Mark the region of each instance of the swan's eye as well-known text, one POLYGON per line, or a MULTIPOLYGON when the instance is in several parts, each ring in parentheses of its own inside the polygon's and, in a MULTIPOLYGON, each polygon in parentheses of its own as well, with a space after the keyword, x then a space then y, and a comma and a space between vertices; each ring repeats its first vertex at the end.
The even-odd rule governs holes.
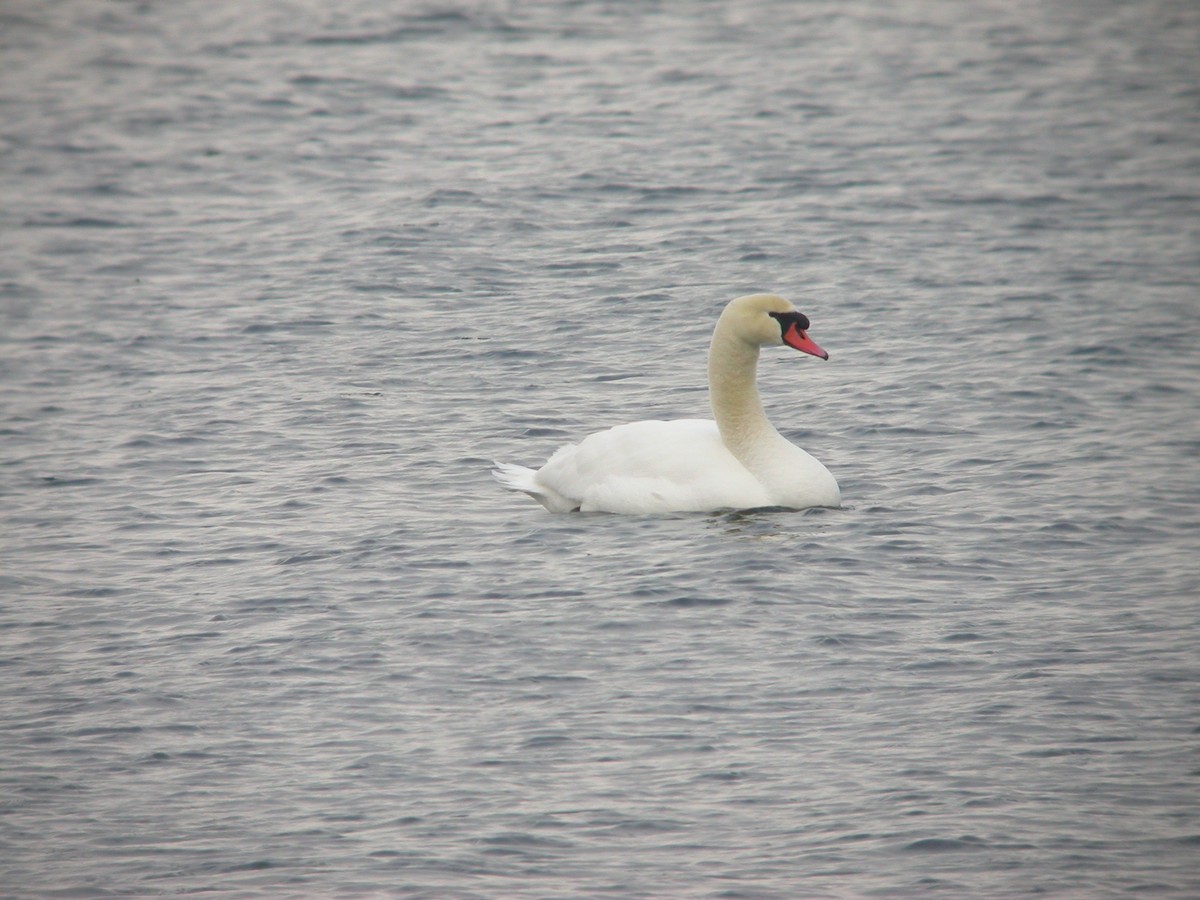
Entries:
POLYGON ((794 325, 801 331, 806 331, 810 326, 810 320, 803 314, 796 311, 788 312, 769 312, 768 314, 780 323, 781 330, 786 331, 790 325, 794 325))

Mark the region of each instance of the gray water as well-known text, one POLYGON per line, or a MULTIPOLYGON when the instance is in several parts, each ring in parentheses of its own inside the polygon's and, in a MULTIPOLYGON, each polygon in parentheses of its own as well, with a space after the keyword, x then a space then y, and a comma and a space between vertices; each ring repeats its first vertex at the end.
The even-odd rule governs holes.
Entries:
POLYGON ((1197 896, 1200 890, 1200 7, 1191 2, 612 2, 16 2, 0 6, 0 883, 5 896, 520 897, 1197 896), (844 509, 661 516, 553 515, 492 483, 491 460, 537 465, 559 445, 621 421, 708 415, 703 358, 714 319, 727 299, 756 290, 783 292, 808 316, 829 363, 778 350, 759 366, 764 399, 779 430, 821 459, 841 481, 844 509))

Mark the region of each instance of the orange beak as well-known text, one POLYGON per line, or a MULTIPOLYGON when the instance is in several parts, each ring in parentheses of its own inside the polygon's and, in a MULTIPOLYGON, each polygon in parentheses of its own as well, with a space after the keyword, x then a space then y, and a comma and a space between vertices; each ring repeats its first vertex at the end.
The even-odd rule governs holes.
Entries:
POLYGON ((798 350, 815 356, 827 361, 830 355, 808 337, 807 333, 799 328, 793 322, 783 336, 783 340, 786 344, 798 350))

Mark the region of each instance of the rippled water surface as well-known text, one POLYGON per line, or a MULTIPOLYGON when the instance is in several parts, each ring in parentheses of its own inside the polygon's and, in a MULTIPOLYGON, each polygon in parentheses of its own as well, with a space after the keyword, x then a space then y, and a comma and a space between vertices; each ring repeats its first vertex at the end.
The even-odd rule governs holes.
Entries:
POLYGON ((0 11, 0 883, 11 897, 138 895, 507 897, 1190 896, 1200 895, 1200 471, 1200 8, 1189 2, 891 4, 886 2, 233 3, 16 2, 0 11), (492 483, 491 459, 537 465, 558 445, 623 420, 708 415, 703 356, 715 316, 728 298, 758 289, 784 293, 807 314, 831 361, 768 352, 759 375, 773 421, 838 475, 844 509, 661 516, 554 515, 492 483))

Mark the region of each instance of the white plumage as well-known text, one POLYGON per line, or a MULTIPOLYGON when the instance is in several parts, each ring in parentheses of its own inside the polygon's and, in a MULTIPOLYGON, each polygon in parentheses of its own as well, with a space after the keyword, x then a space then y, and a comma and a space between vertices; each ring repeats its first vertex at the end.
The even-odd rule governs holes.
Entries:
POLYGON ((493 474, 504 487, 529 494, 551 512, 590 511, 637 514, 778 506, 798 509, 841 504, 837 481, 819 461, 778 434, 765 415, 756 386, 756 367, 760 346, 785 345, 825 359, 829 356, 807 336, 808 320, 783 298, 768 293, 737 298, 727 305, 715 327, 709 353, 709 387, 714 420, 638 421, 592 434, 579 443, 560 448, 540 470, 499 462, 493 474))

